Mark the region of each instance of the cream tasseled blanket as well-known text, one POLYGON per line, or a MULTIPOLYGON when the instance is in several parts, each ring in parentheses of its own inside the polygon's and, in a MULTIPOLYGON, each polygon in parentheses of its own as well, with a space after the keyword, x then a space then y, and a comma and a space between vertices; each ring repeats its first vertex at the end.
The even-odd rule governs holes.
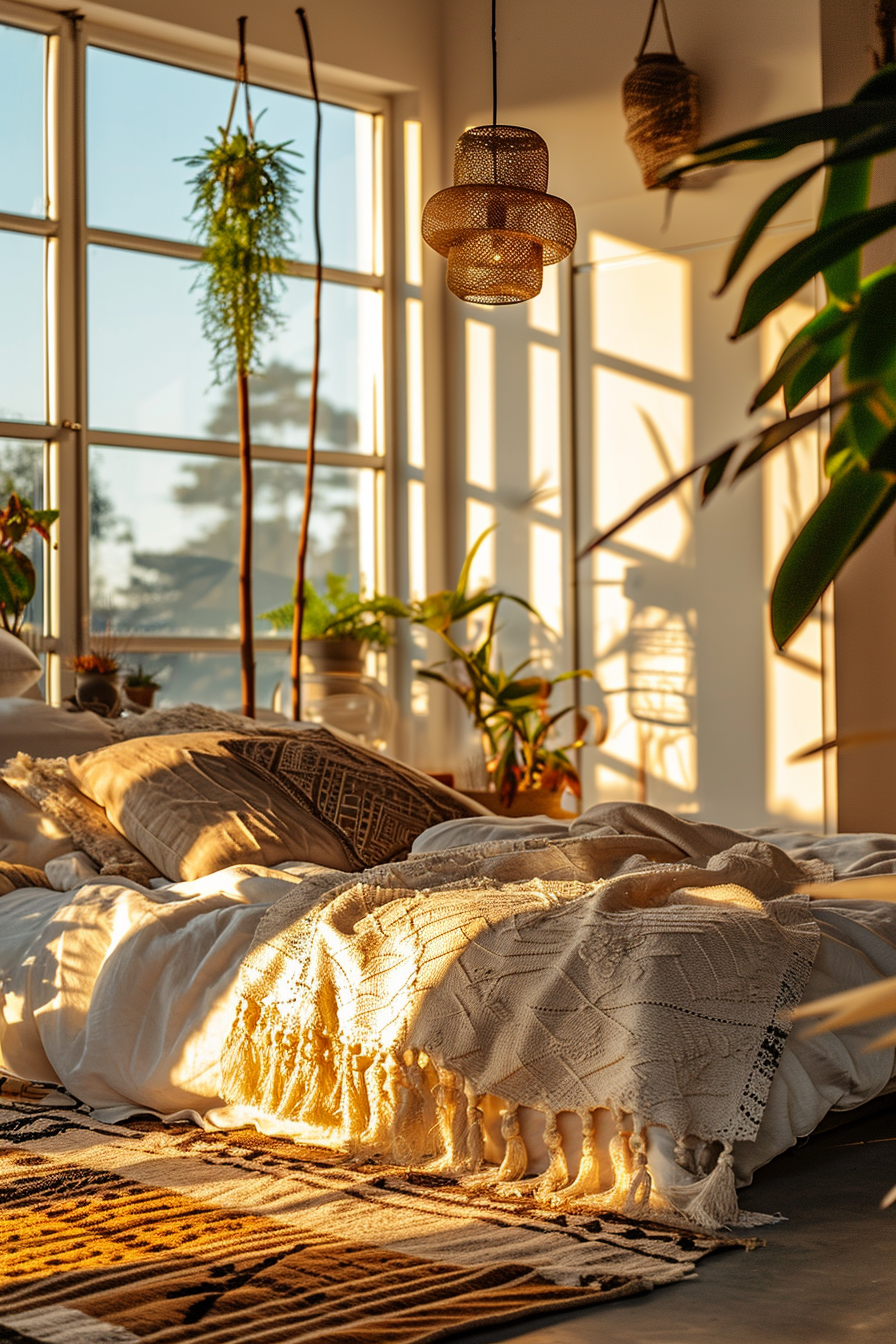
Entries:
POLYGON ((322 1129, 332 1142, 408 1165, 426 1161, 478 1181, 520 1182, 529 1162, 515 1113, 520 1105, 543 1111, 551 1167, 536 1183, 538 1196, 561 1206, 575 1201, 652 1217, 669 1215, 710 1227, 763 1220, 738 1211, 730 1154, 733 1141, 755 1137, 789 1027, 789 1013, 803 993, 820 937, 806 898, 789 894, 817 865, 796 864, 779 849, 722 828, 690 824, 646 806, 604 806, 581 817, 568 838, 496 842, 426 855, 348 876, 317 870, 266 914, 241 971, 240 1010, 222 1058, 227 1099, 322 1129), (646 1127, 663 1125, 672 1134, 683 1183, 652 1191, 646 1152, 646 1127), (504 1099, 505 1158, 499 1168, 482 1173, 481 1098, 488 1093, 504 1099), (560 1111, 579 1112, 584 1152, 578 1172, 568 1172, 555 1118, 560 1111), (619 1131, 611 1146, 612 1184, 598 1170, 594 1111, 613 1112, 619 1131))

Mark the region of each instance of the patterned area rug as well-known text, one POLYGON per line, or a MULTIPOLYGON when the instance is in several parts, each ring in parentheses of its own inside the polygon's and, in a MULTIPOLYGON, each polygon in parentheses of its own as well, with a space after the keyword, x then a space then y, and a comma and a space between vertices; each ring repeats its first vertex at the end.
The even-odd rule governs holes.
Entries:
POLYGON ((120 1344, 133 1340, 230 1344, 412 1344, 460 1338, 466 1331, 629 1296, 691 1276, 696 1262, 712 1250, 756 1244, 688 1234, 607 1215, 552 1214, 521 1199, 464 1189, 446 1177, 340 1162, 331 1152, 262 1136, 250 1130, 221 1135, 144 1120, 116 1126, 97 1123, 83 1108, 43 1105, 24 1096, 0 1098, 0 1341, 9 1344, 120 1344))

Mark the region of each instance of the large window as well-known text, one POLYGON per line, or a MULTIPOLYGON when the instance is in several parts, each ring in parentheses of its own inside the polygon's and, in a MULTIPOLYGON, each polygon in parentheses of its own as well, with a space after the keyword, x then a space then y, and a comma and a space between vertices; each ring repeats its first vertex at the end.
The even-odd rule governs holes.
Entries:
MULTIPOLYGON (((65 656, 100 640, 122 648, 125 662, 160 671, 166 699, 233 705, 239 696, 236 562, 240 505, 235 384, 215 384, 198 314, 199 249, 190 228, 190 171, 180 159, 197 152, 227 116, 233 81, 185 52, 144 51, 57 16, 20 20, 0 2, 0 113, 7 128, 0 146, 0 269, 4 296, 0 335, 0 482, 60 506, 59 546, 28 615, 33 634, 51 654, 57 694, 65 656)), ((377 569, 385 456, 383 348, 382 116, 377 107, 324 104, 322 142, 323 340, 310 577, 319 580, 332 569, 368 591, 384 581, 377 569)), ((281 327, 261 352, 265 371, 251 381, 255 491, 254 601, 257 614, 290 599, 304 484, 312 339, 313 103, 278 78, 250 89, 260 137, 290 143, 302 156, 293 253, 286 261, 281 327)), ((259 616, 256 621, 260 705, 283 674, 285 644, 259 616)))

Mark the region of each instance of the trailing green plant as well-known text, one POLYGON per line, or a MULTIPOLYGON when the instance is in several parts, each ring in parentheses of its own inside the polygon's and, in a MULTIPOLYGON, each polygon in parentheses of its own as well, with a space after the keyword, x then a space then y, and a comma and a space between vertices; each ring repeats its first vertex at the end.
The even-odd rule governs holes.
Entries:
MULTIPOLYGON (((327 573, 324 591, 318 592, 311 581, 306 579, 302 631, 302 640, 321 639, 350 639, 383 650, 393 642, 394 637, 387 622, 395 618, 406 617, 409 613, 407 605, 395 598, 378 594, 368 599, 349 589, 346 576, 327 573)), ((263 614, 263 619, 269 620, 277 631, 291 630, 293 624, 295 605, 292 601, 263 614)))
POLYGON ((30 500, 12 492, 0 513, 0 623, 5 631, 17 635, 21 630, 26 609, 33 598, 36 588, 36 574, 32 560, 19 547, 32 531, 46 542, 50 541, 49 529, 59 516, 59 510, 39 510, 34 508, 30 500))
POLYGON ((468 590, 473 560, 493 527, 484 531, 469 550, 456 588, 438 592, 408 605, 407 612, 412 622, 436 631, 448 647, 450 657, 429 667, 419 668, 416 675, 442 684, 461 700, 483 740, 487 770, 502 803, 511 804, 518 791, 539 788, 561 791, 565 787, 580 797, 581 787, 578 773, 568 751, 583 745, 588 723, 583 717, 576 722, 572 740, 559 747, 548 745, 561 720, 574 711, 572 706, 551 712, 550 699, 555 687, 562 682, 593 675, 583 668, 550 678, 536 672, 522 675, 532 662, 527 659, 507 674, 496 662, 497 619, 502 601, 514 602, 540 621, 538 611, 526 600, 486 586, 470 594, 468 590), (480 610, 486 616, 483 634, 472 647, 466 648, 453 637, 452 626, 480 610))
POLYGON ((794 436, 830 413, 834 423, 824 460, 830 487, 793 542, 779 567, 771 598, 772 635, 782 648, 804 621, 840 569, 885 518, 896 501, 896 265, 888 265, 867 276, 862 275, 863 247, 896 226, 896 200, 869 205, 873 165, 879 157, 896 149, 896 79, 891 26, 883 64, 848 103, 767 124, 721 139, 670 164, 660 175, 670 183, 696 169, 747 160, 775 159, 814 141, 830 142, 821 159, 772 190, 756 209, 733 250, 720 291, 727 289, 780 210, 819 173, 825 173, 824 197, 816 228, 760 272, 748 287, 733 337, 745 336, 817 275, 823 279, 827 303, 794 336, 780 355, 773 373, 757 391, 751 410, 764 406, 780 391, 786 416, 750 438, 732 443, 666 483, 584 548, 583 555, 606 541, 693 476, 701 472, 700 495, 703 504, 724 484, 733 484, 794 436), (797 409, 829 376, 834 378, 835 394, 801 411, 797 409))
POLYGON ((272 145, 256 139, 249 98, 244 17, 239 19, 239 61, 228 121, 199 154, 182 160, 196 172, 190 181, 194 194, 193 218, 196 237, 203 243, 203 257, 195 287, 201 291, 200 310, 204 334, 212 347, 212 364, 216 381, 228 381, 235 372, 237 385, 242 503, 239 564, 239 594, 242 712, 251 717, 255 711, 255 669, 251 581, 252 559, 252 481, 249 401, 249 374, 258 370, 258 346, 282 321, 279 310, 286 256, 291 242, 297 153, 288 142, 272 145), (246 129, 230 129, 240 87, 245 95, 246 129))
POLYGON ((228 383, 236 372, 257 372, 259 344, 283 323, 279 309, 286 258, 293 238, 295 175, 298 170, 289 157, 302 157, 286 142, 270 145, 241 130, 220 127, 217 138, 207 137, 205 150, 182 161, 196 172, 190 183, 194 193, 194 231, 203 244, 203 261, 195 286, 201 292, 200 306, 203 334, 212 347, 212 362, 216 383, 228 383))

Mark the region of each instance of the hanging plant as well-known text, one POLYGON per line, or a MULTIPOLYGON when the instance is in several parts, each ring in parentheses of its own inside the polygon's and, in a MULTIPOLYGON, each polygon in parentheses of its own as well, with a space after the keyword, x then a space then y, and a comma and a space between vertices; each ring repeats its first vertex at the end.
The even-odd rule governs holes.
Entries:
POLYGON ((700 101, 698 76, 684 65, 676 53, 665 0, 653 0, 635 67, 623 82, 623 108, 629 127, 626 138, 640 166, 645 187, 652 189, 659 187, 676 188, 678 179, 661 181, 659 175, 662 167, 681 155, 693 151, 700 140, 700 101), (670 52, 646 52, 658 8, 660 6, 670 52))
POLYGON ((259 371, 258 347, 283 321, 279 308, 284 282, 285 258, 293 238, 295 176, 300 170, 294 160, 301 157, 287 142, 272 145, 256 139, 249 94, 245 47, 245 17, 239 18, 239 63, 227 123, 199 154, 182 160, 196 173, 190 182, 194 192, 195 237, 203 244, 203 257, 195 288, 199 289, 203 334, 210 343, 215 381, 222 384, 235 375, 237 384, 241 481, 241 510, 239 584, 242 714, 255 717, 255 668, 252 599, 252 481, 248 375, 259 371), (247 130, 231 129, 240 88, 244 93, 247 130))

